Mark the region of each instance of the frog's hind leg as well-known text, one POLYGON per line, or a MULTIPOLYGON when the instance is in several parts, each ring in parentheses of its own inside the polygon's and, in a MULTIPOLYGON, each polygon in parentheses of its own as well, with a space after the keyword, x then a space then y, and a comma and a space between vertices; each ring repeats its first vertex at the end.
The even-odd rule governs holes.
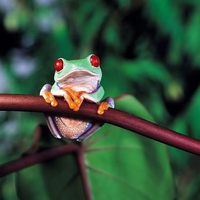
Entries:
MULTIPOLYGON (((88 138, 96 132, 100 127, 104 125, 104 123, 102 122, 91 122, 91 125, 89 129, 84 132, 86 133, 81 134, 77 139, 77 141, 82 141, 87 138, 88 138)), ((101 113, 99 114, 103 114, 105 110, 107 110, 110 106, 110 108, 114 108, 115 105, 114 100, 113 98, 109 97, 105 99, 104 98, 103 102, 99 102, 98 105, 99 103, 98 111, 96 111, 101 113)))
POLYGON ((64 137, 68 139, 74 139, 78 141, 81 141, 87 137, 85 136, 89 137, 100 125, 95 128, 94 130, 93 125, 94 124, 90 121, 77 119, 77 118, 58 117, 56 116, 46 115, 46 118, 47 124, 51 132, 54 137, 59 138, 64 137), (82 137, 79 139, 77 138, 82 137))
POLYGON ((60 132, 55 123, 55 121, 54 116, 48 115, 46 115, 46 121, 49 128, 52 134, 55 138, 59 138, 59 140, 62 136, 60 132))
POLYGON ((81 135, 76 139, 79 143, 80 142, 88 138, 92 135, 102 126, 103 126, 104 123, 102 122, 96 122, 95 124, 95 122, 91 124, 90 128, 81 135))

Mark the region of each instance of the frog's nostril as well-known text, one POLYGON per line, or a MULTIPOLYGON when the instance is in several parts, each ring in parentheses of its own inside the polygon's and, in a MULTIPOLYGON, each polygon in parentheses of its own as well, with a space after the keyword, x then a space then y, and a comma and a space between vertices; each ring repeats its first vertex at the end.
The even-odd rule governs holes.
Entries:
POLYGON ((91 66, 98 67, 100 66, 100 61, 99 57, 93 54, 94 55, 91 55, 90 59, 90 63, 93 65, 91 66))
POLYGON ((61 59, 57 59, 54 63, 54 69, 59 72, 60 71, 63 69, 63 60, 61 59))

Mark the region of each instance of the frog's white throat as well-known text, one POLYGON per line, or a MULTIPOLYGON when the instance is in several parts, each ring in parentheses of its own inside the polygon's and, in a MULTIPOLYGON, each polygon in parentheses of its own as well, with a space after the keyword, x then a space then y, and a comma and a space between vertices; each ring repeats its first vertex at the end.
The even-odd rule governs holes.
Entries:
POLYGON ((99 84, 101 78, 100 75, 90 71, 84 70, 74 70, 64 76, 60 77, 58 76, 56 81, 58 85, 60 88, 67 87, 71 88, 72 90, 79 91, 85 91, 86 93, 90 93, 96 90, 99 84))

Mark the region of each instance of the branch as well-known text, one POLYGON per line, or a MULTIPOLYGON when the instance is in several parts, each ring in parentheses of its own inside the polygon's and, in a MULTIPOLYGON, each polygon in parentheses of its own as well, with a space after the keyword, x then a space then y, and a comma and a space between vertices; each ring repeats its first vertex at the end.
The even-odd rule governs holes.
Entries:
POLYGON ((45 150, 41 152, 40 152, 30 155, 18 159, 7 163, 2 165, 0 165, 0 178, 5 176, 9 174, 20 170, 35 164, 37 164, 39 163, 55 157, 62 156, 71 153, 79 153, 80 149, 79 145, 73 144, 67 144, 69 145, 64 145, 45 150))
POLYGON ((55 108, 46 103, 41 96, 22 95, 6 94, 0 94, 0 110, 9 111, 18 111, 39 112, 54 115, 77 117, 81 117, 90 119, 94 119, 98 121, 101 121, 115 125, 134 132, 147 137, 166 144, 186 151, 192 153, 200 155, 200 141, 195 139, 178 133, 145 120, 116 109, 110 109, 102 115, 98 115, 96 112, 97 108, 97 105, 92 103, 84 102, 78 112, 74 112, 73 110, 69 109, 66 103, 63 99, 57 98, 58 102, 58 106, 55 108))

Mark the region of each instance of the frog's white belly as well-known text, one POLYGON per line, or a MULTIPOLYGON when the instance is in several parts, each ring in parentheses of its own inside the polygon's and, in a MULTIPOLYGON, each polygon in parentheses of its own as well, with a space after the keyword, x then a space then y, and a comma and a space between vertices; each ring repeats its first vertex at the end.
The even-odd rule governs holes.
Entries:
POLYGON ((55 117, 55 122, 62 136, 71 139, 76 139, 89 128, 91 127, 91 124, 87 121, 83 121, 79 119, 68 118, 60 117, 55 117))

